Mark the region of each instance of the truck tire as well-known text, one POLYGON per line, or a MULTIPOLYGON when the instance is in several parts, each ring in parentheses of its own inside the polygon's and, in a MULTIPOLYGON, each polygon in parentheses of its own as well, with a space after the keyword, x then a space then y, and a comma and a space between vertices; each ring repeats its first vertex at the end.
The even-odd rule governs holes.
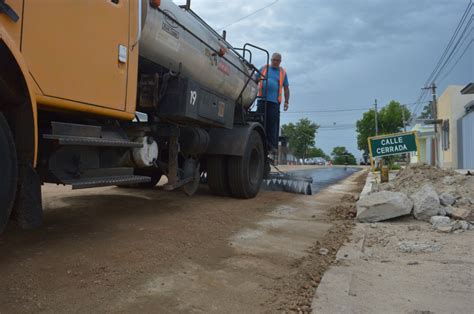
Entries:
POLYGON ((18 177, 18 168, 16 150, 12 134, 8 124, 3 114, 0 111, 0 233, 2 233, 7 224, 11 214, 13 204, 15 199, 18 177))
POLYGON ((228 181, 227 168, 227 157, 223 155, 212 155, 207 158, 207 177, 208 185, 212 193, 216 195, 223 196, 230 196, 230 190, 228 181))
POLYGON ((248 199, 256 196, 260 189, 263 178, 265 165, 264 163, 265 159, 264 147, 261 136, 255 131, 253 131, 250 136, 243 156, 233 156, 229 158, 228 167, 228 176, 231 193, 233 197, 248 199))

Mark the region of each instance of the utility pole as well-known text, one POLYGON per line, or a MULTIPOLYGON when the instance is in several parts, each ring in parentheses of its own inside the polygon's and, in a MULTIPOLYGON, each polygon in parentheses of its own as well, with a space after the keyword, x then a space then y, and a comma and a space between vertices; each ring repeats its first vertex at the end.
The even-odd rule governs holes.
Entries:
POLYGON ((405 133, 406 131, 406 123, 404 106, 402 106, 402 120, 404 131, 405 133))
MULTIPOLYGON (((375 106, 375 131, 377 137, 378 135, 378 112, 377 103, 377 99, 375 99, 374 108, 375 106)), ((377 164, 377 159, 375 160, 376 164, 377 164)))
POLYGON ((423 89, 426 89, 431 90, 432 94, 431 111, 431 118, 433 121, 435 135, 434 144, 434 152, 435 166, 440 166, 440 162, 439 158, 440 152, 437 150, 439 149, 438 144, 439 141, 438 138, 437 113, 437 101, 436 88, 437 88, 434 82, 428 87, 424 87, 423 89))
POLYGON ((439 141, 437 121, 438 117, 437 116, 437 103, 436 86, 434 82, 433 82, 431 86, 433 102, 432 100, 432 112, 433 118, 435 121, 434 125, 435 137, 435 147, 436 145, 435 154, 435 164, 438 168, 440 165, 440 161, 439 157, 440 155, 440 151, 438 151, 439 147, 439 141))
POLYGON ((375 99, 375 105, 374 103, 375 111, 375 127, 376 137, 378 134, 378 114, 377 103, 377 99, 375 99))
MULTIPOLYGON (((405 106, 402 106, 402 120, 404 132, 408 131, 406 129, 405 109, 405 106)), ((405 156, 406 165, 407 167, 410 163, 410 158, 411 154, 410 153, 406 153, 405 156)))

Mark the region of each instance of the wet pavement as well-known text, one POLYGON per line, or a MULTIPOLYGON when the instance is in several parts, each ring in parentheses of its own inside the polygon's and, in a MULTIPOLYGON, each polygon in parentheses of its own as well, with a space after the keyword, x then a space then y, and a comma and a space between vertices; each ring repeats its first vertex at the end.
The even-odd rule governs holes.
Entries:
POLYGON ((361 170, 361 168, 353 167, 326 167, 322 168, 318 168, 301 170, 291 171, 291 173, 296 175, 303 176, 309 176, 313 178, 313 182, 312 187, 313 194, 318 192, 327 187, 341 180, 346 178, 355 173, 361 170))

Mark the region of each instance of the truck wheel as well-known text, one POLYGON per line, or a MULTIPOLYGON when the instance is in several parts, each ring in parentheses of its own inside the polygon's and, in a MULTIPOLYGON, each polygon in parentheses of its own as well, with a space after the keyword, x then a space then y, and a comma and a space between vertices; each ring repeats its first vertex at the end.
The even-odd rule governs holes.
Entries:
POLYGON ((212 193, 217 195, 224 196, 230 196, 230 190, 228 182, 227 169, 227 157, 223 155, 213 155, 207 157, 207 177, 208 185, 212 193))
POLYGON ((262 181, 265 167, 264 162, 265 156, 263 143, 259 134, 255 131, 253 131, 250 136, 245 149, 244 155, 239 157, 233 156, 229 159, 228 168, 229 184, 232 196, 246 199, 255 197, 259 191, 262 181))
POLYGON ((3 114, 0 112, 0 189, 0 233, 2 233, 9 219, 16 193, 18 176, 18 170, 16 150, 12 134, 8 124, 3 114))

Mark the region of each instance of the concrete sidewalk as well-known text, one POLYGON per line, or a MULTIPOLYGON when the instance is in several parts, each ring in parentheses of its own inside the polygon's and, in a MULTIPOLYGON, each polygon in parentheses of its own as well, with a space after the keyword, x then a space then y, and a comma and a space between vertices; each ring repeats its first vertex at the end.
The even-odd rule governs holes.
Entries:
MULTIPOLYGON (((408 217, 406 218, 373 224, 357 224, 350 241, 339 250, 335 264, 325 273, 314 298, 312 308, 315 313, 474 313, 474 231, 450 234, 439 233, 431 229, 431 224, 408 217)), ((369 175, 367 187, 363 190, 363 194, 370 190, 370 180, 374 179, 369 175)))

